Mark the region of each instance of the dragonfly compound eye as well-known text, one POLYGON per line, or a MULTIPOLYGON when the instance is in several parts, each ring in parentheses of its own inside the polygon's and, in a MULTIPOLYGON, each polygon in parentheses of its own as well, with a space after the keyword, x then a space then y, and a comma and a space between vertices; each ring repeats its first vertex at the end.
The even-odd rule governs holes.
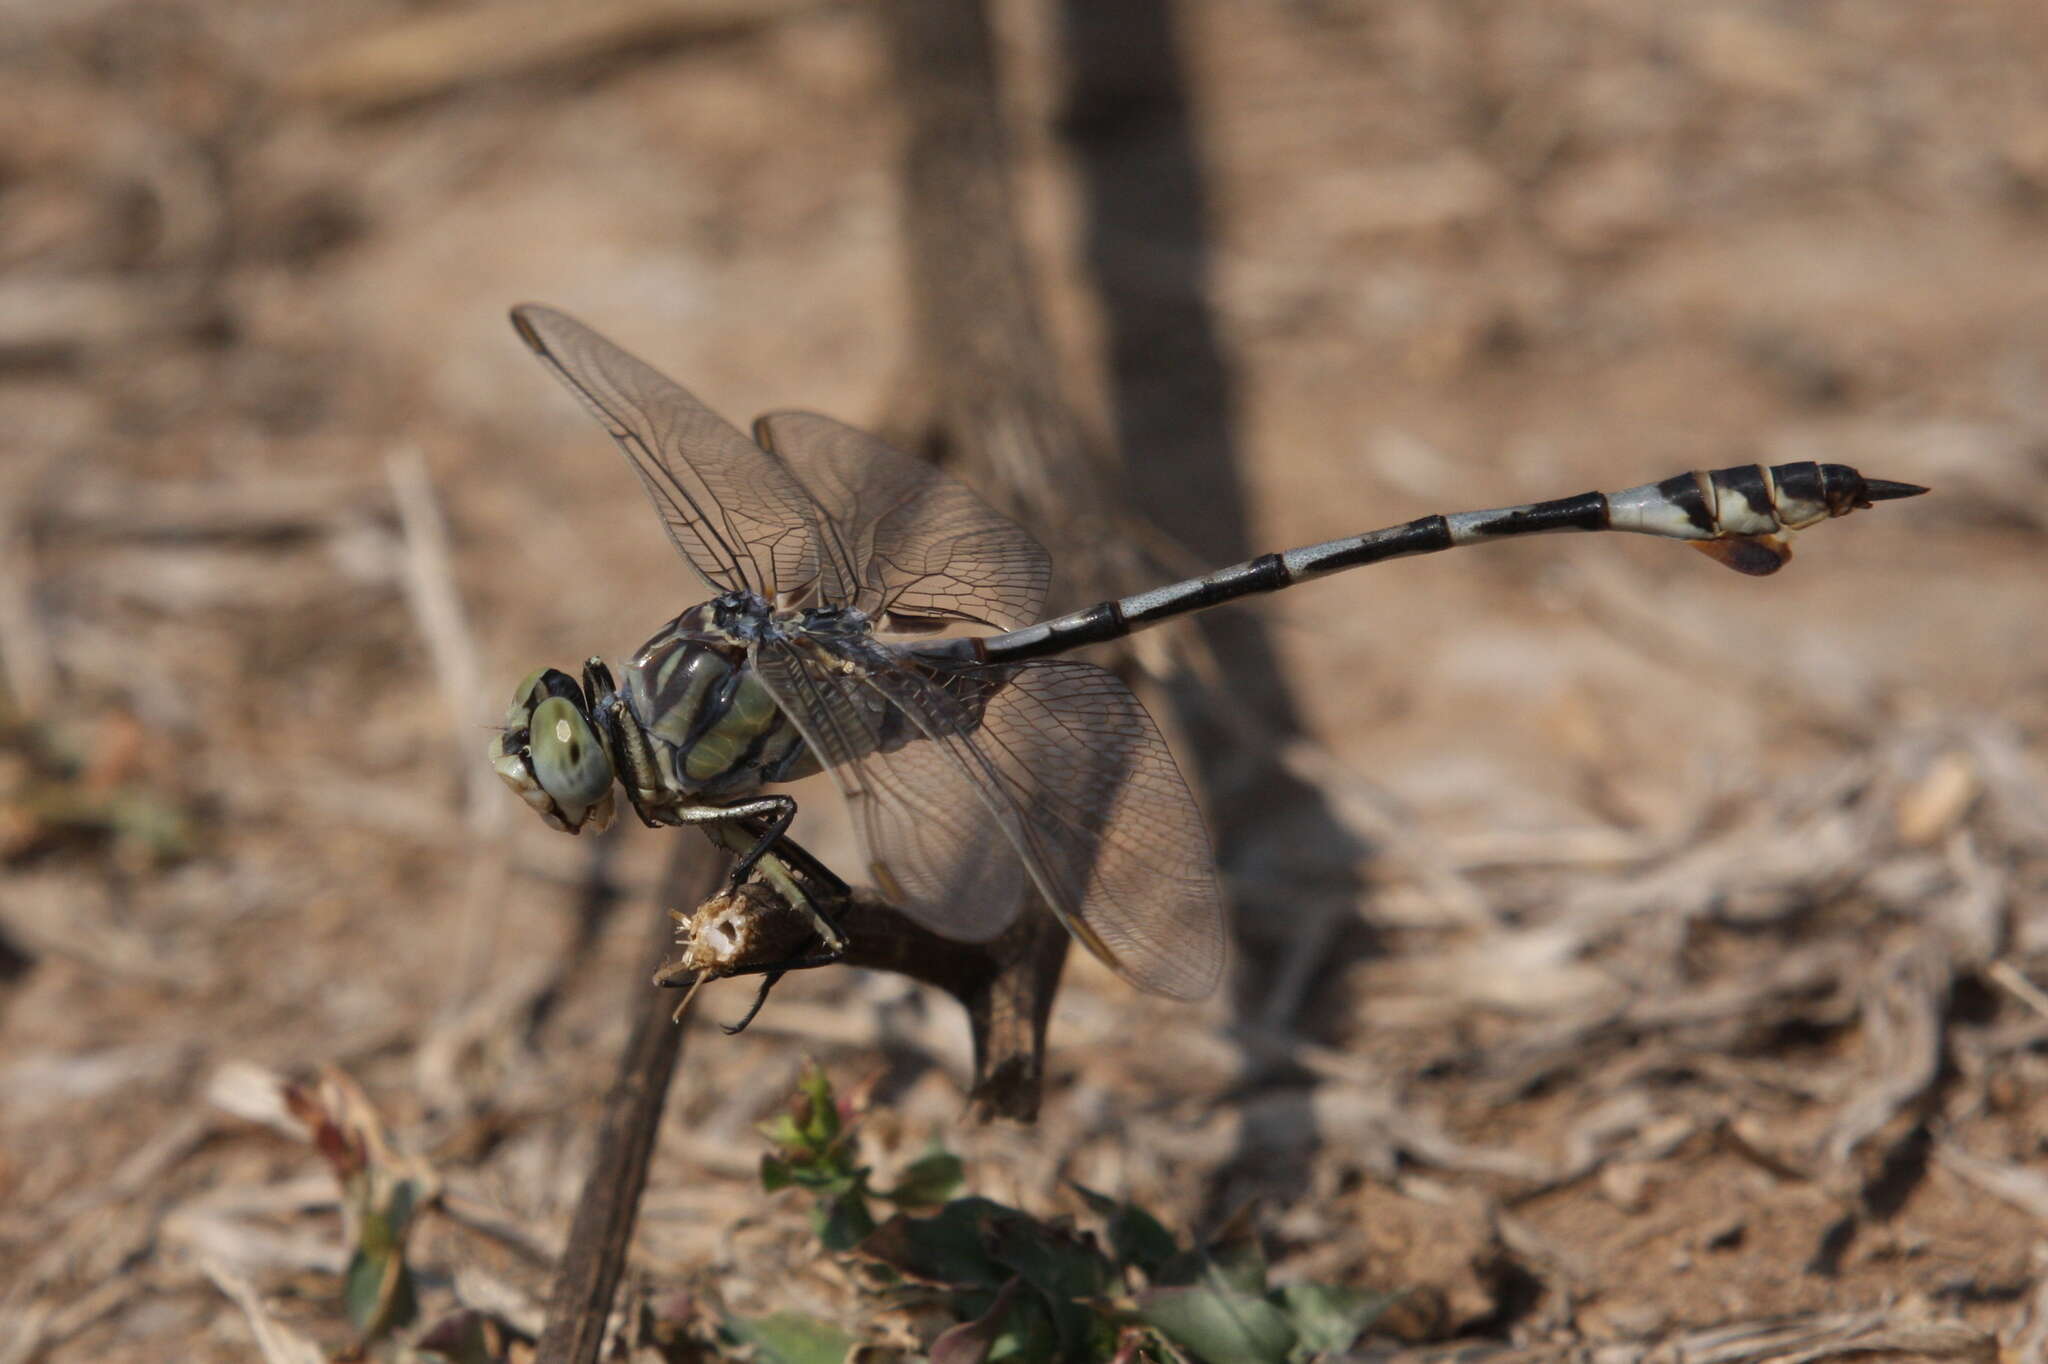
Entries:
POLYGON ((609 823, 612 812, 613 767, 588 716, 564 697, 550 696, 535 708, 529 731, 528 763, 532 777, 554 806, 554 812, 572 833, 579 830, 585 821, 594 818, 600 828, 609 823))
POLYGON ((613 812, 611 764, 585 708, 582 690, 564 673, 548 668, 523 679, 507 712, 505 730, 490 744, 490 761, 501 778, 552 827, 575 834, 589 821, 600 830, 609 825, 613 812))

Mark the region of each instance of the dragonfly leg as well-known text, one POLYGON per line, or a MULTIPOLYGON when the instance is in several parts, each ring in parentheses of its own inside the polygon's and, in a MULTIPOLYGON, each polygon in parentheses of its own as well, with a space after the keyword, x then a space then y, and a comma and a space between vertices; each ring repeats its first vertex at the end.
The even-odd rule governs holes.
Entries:
POLYGON ((793 799, 775 796, 749 805, 786 801, 787 811, 773 810, 765 817, 740 806, 736 819, 703 822, 706 833, 715 843, 738 855, 731 883, 733 891, 755 871, 784 903, 808 917, 823 951, 747 968, 729 974, 747 974, 828 964, 844 954, 849 940, 827 905, 845 903, 849 893, 847 884, 785 832, 796 808, 793 799))
POLYGON ((842 935, 837 946, 828 945, 824 951, 787 959, 774 963, 765 963, 743 967, 727 973, 728 977, 755 974, 761 975, 763 979, 752 1005, 737 1023, 719 1025, 727 1035, 736 1035, 745 1029, 760 1013, 772 989, 788 972, 833 964, 843 957, 847 945, 842 935))
POLYGON ((722 1031, 729 1036, 738 1035, 758 1016, 764 1006, 770 991, 783 977, 784 971, 774 971, 764 975, 761 985, 752 1004, 743 1017, 737 1023, 720 1025, 722 1031))
MULTIPOLYGON (((736 1024, 719 1025, 730 1036, 744 1030, 760 1013, 772 988, 790 971, 832 964, 843 958, 850 941, 826 905, 843 902, 849 893, 846 884, 798 842, 785 836, 776 839, 769 850, 758 857, 756 870, 785 904, 806 914, 819 941, 818 950, 722 971, 723 976, 762 975, 763 981, 750 1008, 736 1024)), ((705 824, 706 833, 719 845, 737 853, 773 826, 755 817, 705 824)))
POLYGON ((786 833, 798 812, 794 798, 781 795, 769 795, 731 805, 678 805, 668 812, 664 822, 712 826, 708 831, 715 841, 739 854, 729 877, 729 889, 737 890, 767 853, 786 833), (743 851, 724 836, 726 825, 737 825, 755 835, 754 842, 743 851))
MULTIPOLYGON (((823 955, 783 964, 792 969, 834 961, 843 956, 850 942, 827 905, 847 903, 851 893, 846 883, 799 843, 785 835, 776 841, 771 852, 763 855, 760 865, 763 877, 791 904, 801 899, 813 920, 823 947, 823 955)), ((759 832, 751 822, 746 828, 759 832)))

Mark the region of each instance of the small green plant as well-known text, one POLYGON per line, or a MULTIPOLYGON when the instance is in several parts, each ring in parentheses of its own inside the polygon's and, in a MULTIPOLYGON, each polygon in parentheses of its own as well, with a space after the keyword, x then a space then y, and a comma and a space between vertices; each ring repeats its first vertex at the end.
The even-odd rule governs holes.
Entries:
POLYGON ((419 1313, 415 1275, 406 1258, 407 1244, 421 1210, 438 1196, 439 1180, 425 1162, 399 1154, 389 1141, 381 1118, 366 1094, 346 1074, 330 1068, 312 1085, 287 1084, 282 1095, 287 1109, 304 1127, 309 1140, 327 1161, 340 1186, 345 1236, 351 1250, 343 1285, 343 1306, 362 1344, 381 1342, 417 1320, 419 1313))
POLYGON ((803 1188, 813 1196, 812 1219, 817 1236, 828 1251, 847 1252, 878 1229, 869 1203, 879 1200, 905 1207, 937 1207, 961 1188, 962 1170, 958 1158, 938 1150, 914 1162, 897 1188, 878 1192, 868 1182, 869 1171, 855 1161, 853 1147, 855 1128, 851 1111, 842 1110, 821 1067, 809 1065, 800 1077, 799 1092, 788 1110, 760 1127, 778 1150, 762 1157, 761 1178, 765 1190, 772 1192, 791 1187, 803 1188))
MULTIPOLYGON (((854 1156, 857 1112, 836 1100, 821 1068, 807 1067, 791 1109, 762 1128, 777 1148, 761 1164, 765 1189, 802 1188, 812 1195, 812 1222, 824 1250, 839 1255, 879 1306, 919 1309, 949 1322, 926 1346, 933 1364, 1068 1360, 1194 1360, 1212 1364, 1298 1364, 1349 1348, 1387 1304, 1387 1296, 1316 1284, 1271 1285, 1256 1237, 1244 1228, 1207 1247, 1185 1246, 1145 1209, 1076 1187, 1102 1233, 1079 1229, 1067 1218, 1044 1220, 984 1198, 959 1195, 963 1174, 957 1157, 936 1150, 913 1164, 896 1187, 878 1191, 854 1156), (876 1205, 895 1205, 880 1220, 876 1205)), ((863 1343, 851 1328, 790 1314, 748 1320, 727 1318, 726 1338, 780 1364, 839 1364, 863 1343)))

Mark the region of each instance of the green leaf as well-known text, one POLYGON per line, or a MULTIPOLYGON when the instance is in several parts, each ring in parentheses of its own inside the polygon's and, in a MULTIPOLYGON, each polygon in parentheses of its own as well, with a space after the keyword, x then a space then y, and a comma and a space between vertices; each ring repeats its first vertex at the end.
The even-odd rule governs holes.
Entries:
POLYGON ((344 1274, 343 1291, 344 1310, 352 1326, 367 1339, 382 1309, 388 1257, 371 1255, 358 1248, 351 1255, 344 1274))
POLYGON ((760 1164, 760 1180, 764 1191, 771 1193, 795 1185, 795 1174, 787 1161, 772 1155, 763 1155, 760 1164))
MULTIPOLYGON (((1133 1203, 1120 1202, 1074 1183, 1089 1208, 1104 1220, 1115 1260, 1120 1267, 1136 1267, 1155 1283, 1160 1282, 1158 1271, 1181 1252, 1173 1235, 1145 1209, 1133 1203)), ((1182 1282, 1193 1282, 1192 1276, 1182 1282)))
POLYGON ((1247 1209, 1231 1219, 1215 1242, 1197 1252, 1202 1266, 1198 1277, 1184 1282, 1224 1288, 1236 1293, 1256 1297, 1263 1296, 1267 1288, 1267 1265, 1262 1246, 1247 1209))
POLYGON ((783 1112, 756 1125, 758 1131, 781 1150, 793 1158, 810 1154, 804 1132, 793 1115, 783 1112))
POLYGON ((979 1317, 947 1329, 934 1339, 929 1351, 930 1364, 986 1364, 1002 1336, 1002 1328, 1023 1286, 1021 1280, 1013 1279, 1001 1289, 988 1309, 979 1317))
POLYGON ((855 1248, 858 1254, 919 1281, 955 1287, 997 1289, 1014 1275, 991 1258, 984 1248, 985 1223, 992 1215, 1008 1213, 1008 1209, 981 1198, 963 1198, 947 1204, 932 1217, 915 1218, 899 1213, 886 1221, 855 1248))
POLYGON ((1211 1272, 1212 1266, 1206 1254, 1199 1250, 1178 1250, 1147 1273, 1153 1287, 1189 1287, 1202 1283, 1211 1272))
POLYGON ((1101 1297, 1111 1288, 1114 1271, 1091 1237, 1076 1233, 1070 1226, 1045 1223, 1015 1210, 1005 1209, 985 1220, 984 1243, 990 1258, 1014 1271, 1036 1291, 1056 1333, 1061 1355, 1071 1357, 1084 1353, 1082 1347, 1095 1330, 1096 1316, 1081 1300, 1101 1297))
POLYGON ((1006 1216, 993 1216, 986 1221, 985 1243, 991 1257, 1015 1270, 1040 1291, 1055 1299, 1094 1297, 1111 1288, 1112 1269, 1091 1237, 1078 1234, 1070 1227, 1045 1223, 1017 1211, 1005 1209, 1006 1216))
POLYGON ((1284 1310, 1298 1338, 1298 1354, 1343 1352, 1350 1350, 1360 1335, 1398 1298, 1399 1294, 1372 1292, 1313 1283, 1290 1283, 1278 1290, 1284 1310))
POLYGON ((1213 1283, 1219 1279, 1237 1292, 1262 1296, 1266 1290, 1267 1266, 1257 1222, 1258 1203, 1249 1200, 1228 1217, 1205 1248, 1208 1264, 1203 1281, 1213 1283))
POLYGON ((920 1207, 938 1207, 959 1192, 964 1182, 964 1169, 959 1157, 944 1151, 935 1151, 920 1158, 905 1169, 902 1178, 893 1189, 878 1196, 901 1205, 920 1207))
POLYGON ((359 1248, 352 1254, 344 1276, 343 1298, 346 1315, 363 1341, 379 1340, 396 1330, 412 1323, 419 1311, 412 1278, 400 1251, 372 1253, 359 1248))
POLYGON ((805 1138, 817 1149, 822 1150, 830 1146, 840 1133, 841 1125, 829 1078, 823 1067, 814 1063, 807 1063, 799 1079, 799 1087, 808 1100, 809 1113, 802 1122, 805 1138))
POLYGON ((405 1178, 398 1181, 391 1189, 384 1213, 383 1222, 395 1246, 402 1247, 408 1236, 419 1205, 421 1190, 416 1180, 405 1178))
POLYGON ((866 1170, 859 1167, 849 1168, 834 1160, 827 1159, 811 1163, 799 1162, 788 1165, 787 1170, 790 1183, 821 1197, 837 1197, 855 1193, 866 1194, 865 1182, 866 1170))
POLYGON ((989 1364, 1041 1364, 1046 1361, 1069 1358, 1099 1358, 1102 1352, 1073 1352, 1064 1347, 1060 1334, 1044 1308, 1043 1299, 1026 1291, 1003 1320, 988 1354, 989 1364))
POLYGON ((1281 1308, 1263 1298, 1219 1288, 1163 1288, 1144 1295, 1137 1314, 1140 1319, 1209 1364, 1286 1364, 1298 1338, 1281 1308))
POLYGON ((723 1325, 725 1331, 739 1343, 753 1346, 759 1353, 759 1359, 777 1364, 842 1364, 859 1343, 856 1337, 829 1323, 795 1313, 778 1313, 758 1318, 727 1318, 723 1325))
POLYGON ((784 1111, 757 1125, 757 1129, 780 1149, 782 1155, 796 1166, 840 1156, 833 1148, 841 1134, 842 1126, 828 1076, 822 1067, 807 1063, 799 1076, 798 1091, 784 1111))
POLYGON ((851 1250, 877 1229, 876 1225, 863 1200, 858 1195, 848 1194, 822 1200, 814 1210, 814 1228, 821 1243, 826 1249, 837 1253, 851 1250))

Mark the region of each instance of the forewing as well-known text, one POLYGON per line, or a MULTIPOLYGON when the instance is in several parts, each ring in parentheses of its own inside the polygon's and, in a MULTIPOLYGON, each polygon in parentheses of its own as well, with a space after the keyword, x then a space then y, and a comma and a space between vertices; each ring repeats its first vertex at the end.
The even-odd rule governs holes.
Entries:
POLYGON ((565 313, 530 303, 513 309, 512 321, 521 338, 586 405, 619 444, 658 509, 671 539, 715 591, 746 589, 771 600, 779 593, 798 596, 810 588, 829 595, 844 589, 820 549, 818 509, 790 471, 677 384, 565 313))
POLYGON ((1051 572, 1049 555, 1023 528, 982 501, 974 492, 930 463, 898 452, 873 436, 816 413, 788 412, 765 415, 754 425, 758 441, 786 463, 827 515, 827 538, 834 536, 864 593, 859 604, 873 615, 886 608, 912 616, 957 618, 1011 630, 1040 620, 1051 572))
POLYGON ((756 647, 753 658, 757 674, 838 783, 868 856, 867 876, 897 908, 940 935, 970 943, 995 937, 1012 924, 1031 883, 1016 848, 1023 838, 1016 812, 990 797, 982 785, 986 775, 949 746, 924 741, 922 727, 972 727, 972 714, 940 693, 929 698, 916 722, 858 674, 840 670, 804 647, 768 641, 756 647))

